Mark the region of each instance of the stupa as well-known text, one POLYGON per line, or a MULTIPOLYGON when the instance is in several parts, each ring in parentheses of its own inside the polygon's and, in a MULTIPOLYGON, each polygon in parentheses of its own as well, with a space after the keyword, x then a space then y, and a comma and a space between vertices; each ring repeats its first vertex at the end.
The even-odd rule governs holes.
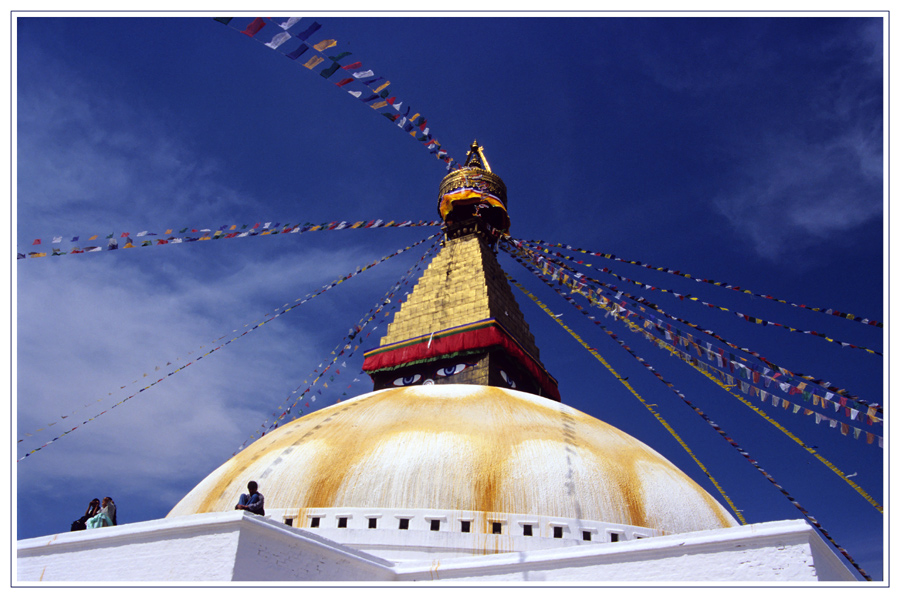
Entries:
POLYGON ((618 429, 562 403, 557 384, 541 362, 536 343, 496 259, 496 242, 510 228, 506 187, 474 141, 462 168, 443 177, 438 193, 438 211, 445 224, 443 246, 396 314, 379 346, 366 353, 363 368, 373 379, 374 391, 304 416, 267 434, 209 474, 161 520, 19 541, 19 579, 135 581, 347 581, 461 580, 468 581, 803 581, 856 578, 804 520, 741 526, 711 495, 656 451, 618 429), (265 517, 234 510, 235 501, 251 479, 265 496, 265 517))

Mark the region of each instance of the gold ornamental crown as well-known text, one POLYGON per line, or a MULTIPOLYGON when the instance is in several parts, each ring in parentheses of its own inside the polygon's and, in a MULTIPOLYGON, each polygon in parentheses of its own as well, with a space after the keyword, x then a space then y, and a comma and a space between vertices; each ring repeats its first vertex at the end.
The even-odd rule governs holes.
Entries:
POLYGON ((483 153, 483 148, 474 140, 467 154, 467 159, 461 168, 445 176, 441 182, 439 189, 439 205, 441 200, 447 193, 463 189, 475 189, 494 196, 500 200, 505 208, 507 204, 507 192, 505 184, 501 178, 491 171, 489 164, 483 153))

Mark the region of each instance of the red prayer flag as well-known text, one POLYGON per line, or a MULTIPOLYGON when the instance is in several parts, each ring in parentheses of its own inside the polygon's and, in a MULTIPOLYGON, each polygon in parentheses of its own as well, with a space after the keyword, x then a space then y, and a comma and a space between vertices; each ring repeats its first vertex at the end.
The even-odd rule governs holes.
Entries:
POLYGON ((265 22, 262 18, 258 17, 252 21, 242 33, 243 33, 251 37, 255 36, 257 32, 265 26, 265 22))
POLYGON ((336 86, 341 87, 342 87, 348 84, 354 80, 353 78, 346 78, 337 83, 336 86))
POLYGON ((33 241, 33 245, 39 245, 41 244, 41 240, 40 239, 36 239, 33 241))
POLYGON ((358 61, 348 65, 341 67, 345 70, 352 70, 360 68, 362 65, 362 63, 358 61))

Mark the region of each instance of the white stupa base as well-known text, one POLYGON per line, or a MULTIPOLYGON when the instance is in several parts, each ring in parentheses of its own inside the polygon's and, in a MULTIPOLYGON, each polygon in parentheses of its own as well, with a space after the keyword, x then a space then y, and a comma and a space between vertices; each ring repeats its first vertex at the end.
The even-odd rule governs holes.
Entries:
MULTIPOLYGON (((16 585, 31 585, 35 582, 92 582, 159 583, 254 581, 277 582, 374 581, 383 582, 421 581, 482 582, 628 582, 641 583, 858 581, 857 577, 803 520, 781 521, 617 542, 571 544, 550 548, 543 547, 506 553, 444 557, 428 547, 419 554, 404 550, 402 560, 392 560, 354 548, 307 529, 289 527, 277 519, 234 511, 169 518, 17 541, 16 585)), ((355 532, 353 544, 361 545, 361 534, 355 532)), ((446 532, 451 544, 454 533, 446 532)))

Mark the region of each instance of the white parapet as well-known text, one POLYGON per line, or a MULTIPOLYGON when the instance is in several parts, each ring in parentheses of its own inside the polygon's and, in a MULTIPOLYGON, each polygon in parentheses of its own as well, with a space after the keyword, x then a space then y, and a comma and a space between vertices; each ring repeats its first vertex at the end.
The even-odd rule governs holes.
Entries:
MULTIPOLYGON (((258 581, 307 582, 342 581, 530 582, 535 581, 671 583, 720 582, 789 582, 852 581, 858 580, 805 521, 780 521, 707 531, 643 538, 634 541, 573 543, 564 539, 554 547, 545 537, 528 549, 496 554, 445 556, 434 552, 435 539, 444 534, 451 546, 457 533, 412 529, 410 534, 428 536, 430 544, 415 557, 415 551, 400 551, 405 558, 390 560, 353 547, 366 544, 365 529, 341 530, 326 535, 285 525, 280 517, 262 517, 236 511, 185 516, 18 541, 15 585, 38 585, 42 582, 90 582, 151 583, 258 581), (350 542, 335 541, 344 533, 350 542)), ((411 536, 398 535, 398 530, 383 530, 401 542, 422 543, 411 536)), ((382 555, 387 552, 384 540, 373 540, 382 555)))

